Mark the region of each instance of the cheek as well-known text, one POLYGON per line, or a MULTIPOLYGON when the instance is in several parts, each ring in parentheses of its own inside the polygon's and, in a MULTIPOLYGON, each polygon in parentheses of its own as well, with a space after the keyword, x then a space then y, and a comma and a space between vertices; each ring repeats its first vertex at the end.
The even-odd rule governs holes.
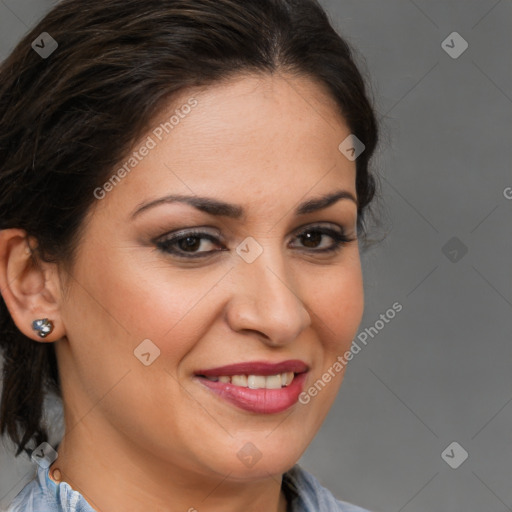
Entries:
MULTIPOLYGON (((157 348, 150 344, 151 360, 159 351, 163 357, 155 359, 159 366, 165 360, 171 366, 174 361, 179 361, 189 349, 190 337, 173 335, 187 323, 179 320, 187 315, 196 295, 181 282, 171 287, 161 280, 148 280, 148 274, 156 271, 129 265, 120 257, 115 259, 98 251, 74 272, 73 288, 68 301, 64 305, 63 315, 68 334, 70 355, 69 368, 73 367, 74 377, 80 380, 82 388, 87 389, 93 402, 123 376, 127 371, 131 371, 132 377, 149 369, 136 356, 134 352, 146 338, 151 340, 157 348), (165 333, 166 343, 161 342, 165 333), (118 265, 112 264, 116 260, 118 265)), ((151 381, 156 373, 146 371, 143 378, 151 381)))
MULTIPOLYGON (((125 250, 121 249, 109 255, 96 252, 87 268, 83 267, 79 279, 87 284, 87 293, 96 305, 95 313, 102 324, 108 324, 107 328, 117 333, 121 343, 126 343, 127 336, 133 341, 142 340, 146 338, 167 339, 173 331, 181 330, 187 323, 187 316, 204 297, 215 283, 215 279, 207 275, 190 274, 195 270, 186 269, 170 273, 166 266, 166 261, 154 258, 138 257, 137 252, 129 248, 125 250)), ((83 300, 89 300, 86 295, 83 300)))
POLYGON ((364 307, 364 297, 362 276, 360 266, 356 261, 354 265, 348 265, 333 272, 326 272, 322 279, 311 279, 311 291, 308 296, 312 299, 309 308, 314 314, 312 318, 313 326, 320 345, 315 352, 315 370, 307 379, 301 401, 307 412, 309 422, 305 423, 301 434, 310 442, 324 421, 337 396, 345 374, 345 365, 341 366, 338 359, 349 349, 356 334, 362 318, 364 307))
POLYGON ((315 313, 311 321, 316 324, 326 355, 332 358, 333 353, 339 354, 344 352, 350 345, 357 331, 363 316, 364 306, 364 293, 362 276, 360 264, 356 260, 354 264, 324 274, 321 278, 311 279, 310 290, 304 295, 310 298, 309 308, 315 313))
POLYGON ((187 280, 185 271, 172 280, 149 279, 163 274, 162 269, 127 262, 117 257, 118 265, 108 264, 113 258, 96 256, 76 270, 73 289, 65 306, 64 315, 69 338, 70 353, 63 367, 63 378, 75 399, 77 417, 82 417, 94 404, 101 404, 96 411, 107 411, 118 426, 127 425, 142 428, 132 414, 132 406, 135 402, 143 413, 140 418, 158 416, 161 406, 152 390, 157 389, 172 403, 181 404, 180 387, 175 385, 175 370, 194 346, 208 320, 204 315, 207 307, 201 299, 216 281, 211 278, 187 280), (145 352, 149 352, 150 364, 146 366, 135 352, 147 338, 155 345, 145 343, 145 352))

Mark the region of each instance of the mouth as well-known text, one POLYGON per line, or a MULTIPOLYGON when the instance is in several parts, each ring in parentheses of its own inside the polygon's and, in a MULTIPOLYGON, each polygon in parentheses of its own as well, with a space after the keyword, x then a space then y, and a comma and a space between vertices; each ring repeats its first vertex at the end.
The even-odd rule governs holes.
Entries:
POLYGON ((260 414, 268 414, 277 413, 287 409, 296 403, 301 392, 309 367, 303 362, 299 360, 289 360, 278 363, 256 362, 242 363, 204 370, 199 370, 195 373, 195 377, 199 382, 216 396, 241 409, 260 414))
POLYGON ((231 383, 236 386, 254 389, 278 389, 289 386, 292 382, 296 374, 293 372, 286 372, 268 376, 251 374, 247 375, 241 375, 210 377, 199 375, 197 375, 213 382, 231 383))

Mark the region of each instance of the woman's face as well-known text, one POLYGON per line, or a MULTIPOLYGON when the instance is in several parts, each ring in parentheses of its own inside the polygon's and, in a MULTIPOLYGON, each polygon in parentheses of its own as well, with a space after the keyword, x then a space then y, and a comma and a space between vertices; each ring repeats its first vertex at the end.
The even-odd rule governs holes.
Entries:
POLYGON ((350 346, 363 314, 363 285, 357 239, 336 247, 336 233, 355 239, 357 217, 355 181, 355 163, 344 156, 337 147, 351 132, 338 115, 333 101, 320 86, 305 78, 275 76, 247 77, 197 91, 188 91, 161 116, 134 149, 138 154, 125 169, 91 209, 61 312, 67 335, 56 343, 70 441, 79 437, 99 459, 113 460, 125 453, 126 464, 161 464, 203 476, 220 475, 242 480, 283 473, 297 461, 323 422, 341 384, 344 372, 339 372, 311 399, 298 401, 299 392, 310 389, 350 346), (341 190, 346 194, 320 209, 296 212, 303 205, 341 190), (211 201, 203 208, 164 199, 171 195, 211 201), (289 387, 284 382, 291 371, 297 374, 289 387), (215 382, 198 375, 207 373, 221 378, 215 382), (216 369, 241 363, 246 367, 216 369), (231 379, 233 374, 254 376, 231 379))

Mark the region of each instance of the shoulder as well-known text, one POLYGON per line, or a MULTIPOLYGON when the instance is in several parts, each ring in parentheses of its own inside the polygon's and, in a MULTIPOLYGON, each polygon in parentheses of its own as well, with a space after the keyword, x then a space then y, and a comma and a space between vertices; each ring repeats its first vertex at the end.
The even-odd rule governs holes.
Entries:
POLYGON ((337 500, 329 490, 323 487, 315 477, 297 464, 283 475, 283 488, 286 494, 291 507, 291 512, 371 512, 367 510, 352 504, 348 502, 337 500))
POLYGON ((6 512, 53 512, 53 509, 47 504, 44 491, 40 484, 37 472, 36 474, 22 489, 13 499, 6 510, 6 512))
POLYGON ((70 487, 68 483, 62 482, 58 485, 49 478, 49 469, 38 466, 37 472, 33 479, 18 493, 8 506, 6 512, 95 512, 93 508, 89 505, 81 494, 70 487))

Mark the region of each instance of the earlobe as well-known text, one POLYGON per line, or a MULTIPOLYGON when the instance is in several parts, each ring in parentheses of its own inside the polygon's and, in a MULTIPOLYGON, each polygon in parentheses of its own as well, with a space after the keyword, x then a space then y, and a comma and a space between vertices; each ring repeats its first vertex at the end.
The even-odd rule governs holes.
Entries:
POLYGON ((63 324, 61 320, 59 308, 60 300, 58 274, 55 269, 55 264, 40 261, 33 253, 27 237, 27 233, 21 229, 14 228, 0 230, 0 292, 15 324, 22 333, 32 339, 39 341, 55 341, 65 335, 63 324))

